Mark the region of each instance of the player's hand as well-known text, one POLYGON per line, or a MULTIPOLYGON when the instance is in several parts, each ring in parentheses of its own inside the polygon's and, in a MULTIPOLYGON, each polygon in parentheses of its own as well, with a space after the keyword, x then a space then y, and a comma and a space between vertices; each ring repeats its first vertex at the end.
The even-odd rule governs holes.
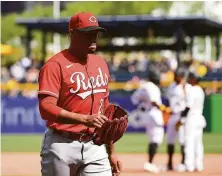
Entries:
POLYGON ((164 112, 166 108, 166 106, 162 104, 163 105, 159 105, 159 109, 164 112))
POLYGON ((113 176, 119 176, 122 170, 122 163, 117 157, 115 154, 111 154, 109 157, 110 164, 112 169, 112 172, 113 176))
POLYGON ((172 112, 171 108, 170 107, 166 107, 164 111, 165 112, 169 114, 173 113, 172 112))
POLYGON ((178 131, 180 127, 182 124, 183 123, 179 120, 176 124, 175 129, 176 127, 176 131, 178 131))
POLYGON ((101 127, 108 119, 107 117, 99 113, 97 114, 89 115, 85 116, 84 121, 84 125, 88 127, 90 127, 101 128, 101 127))

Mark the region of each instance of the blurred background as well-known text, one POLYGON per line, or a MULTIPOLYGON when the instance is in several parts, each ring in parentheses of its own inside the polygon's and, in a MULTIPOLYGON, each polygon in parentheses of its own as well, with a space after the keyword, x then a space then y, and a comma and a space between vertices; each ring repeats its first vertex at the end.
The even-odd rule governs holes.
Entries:
MULTIPOLYGON (((67 31, 69 18, 74 14, 83 11, 90 11, 96 15, 101 26, 107 28, 108 32, 100 36, 97 54, 101 55, 107 62, 111 73, 110 93, 110 100, 119 104, 131 113, 136 109, 130 102, 130 97, 137 87, 140 80, 147 77, 149 73, 156 69, 161 70, 161 88, 163 101, 165 101, 166 90, 173 81, 173 73, 178 66, 187 68, 191 65, 201 78, 200 84, 206 95, 204 114, 208 124, 205 131, 209 133, 222 133, 222 120, 221 116, 222 92, 222 1, 190 2, 177 1, 163 2, 154 1, 148 2, 115 2, 103 1, 99 2, 43 1, 1 1, 1 115, 2 151, 39 151, 41 137, 23 137, 27 134, 43 133, 45 129, 45 123, 39 115, 37 98, 38 80, 38 75, 42 66, 53 54, 68 47, 69 39, 67 31), (21 144, 15 149, 11 143, 17 139, 32 141, 33 146, 29 147, 21 144)), ((145 129, 135 128, 136 118, 131 118, 127 132, 143 132, 145 129)), ((128 150, 120 148, 116 151, 128 150)), ((144 146, 140 151, 146 151, 144 146)))

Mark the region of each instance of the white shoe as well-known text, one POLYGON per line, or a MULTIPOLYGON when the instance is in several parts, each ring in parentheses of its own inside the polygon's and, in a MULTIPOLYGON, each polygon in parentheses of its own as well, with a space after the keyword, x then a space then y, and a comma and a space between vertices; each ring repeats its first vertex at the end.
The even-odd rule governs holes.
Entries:
POLYGON ((187 168, 187 172, 194 172, 194 168, 189 168, 191 169, 187 168))
POLYGON ((159 172, 166 172, 168 169, 166 165, 159 165, 158 168, 159 172))
POLYGON ((159 170, 157 166, 148 162, 147 161, 144 165, 144 170, 152 173, 159 173, 159 170))
POLYGON ((197 172, 201 172, 205 169, 201 168, 196 168, 196 169, 197 172))
POLYGON ((178 172, 186 172, 186 166, 184 164, 180 164, 174 169, 178 172))

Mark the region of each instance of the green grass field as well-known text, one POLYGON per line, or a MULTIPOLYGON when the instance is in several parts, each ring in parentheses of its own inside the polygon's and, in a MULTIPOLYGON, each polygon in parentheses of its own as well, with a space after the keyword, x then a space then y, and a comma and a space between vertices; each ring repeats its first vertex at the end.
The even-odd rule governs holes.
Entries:
MULTIPOLYGON (((3 135, 1 136, 2 148, 2 152, 39 152, 41 143, 42 137, 41 135, 3 135)), ((147 149, 147 138, 145 134, 139 133, 126 133, 116 145, 116 151, 120 153, 145 153, 147 149)), ((203 138, 204 146, 205 153, 222 153, 222 134, 219 134, 205 133, 203 138)), ((166 152, 166 144, 164 139, 164 143, 160 146, 159 152, 164 153, 166 152)), ((180 150, 179 146, 176 147, 177 152, 180 150)))

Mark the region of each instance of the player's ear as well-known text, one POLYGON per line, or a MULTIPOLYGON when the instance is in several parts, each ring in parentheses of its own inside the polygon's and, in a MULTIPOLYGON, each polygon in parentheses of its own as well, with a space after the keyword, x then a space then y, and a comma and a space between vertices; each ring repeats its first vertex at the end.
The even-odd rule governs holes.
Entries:
POLYGON ((69 35, 72 36, 74 35, 74 33, 73 29, 70 29, 69 31, 69 35))

